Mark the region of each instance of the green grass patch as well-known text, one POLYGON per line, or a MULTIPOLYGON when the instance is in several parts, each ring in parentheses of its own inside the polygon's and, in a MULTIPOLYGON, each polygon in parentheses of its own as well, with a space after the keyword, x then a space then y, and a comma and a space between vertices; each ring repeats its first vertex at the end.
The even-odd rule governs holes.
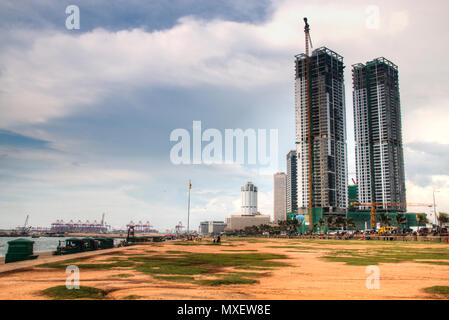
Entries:
POLYGON ((275 270, 275 268, 271 267, 265 267, 249 266, 237 266, 233 268, 235 269, 242 270, 258 270, 262 271, 267 270, 275 270))
POLYGON ((236 252, 256 252, 259 250, 247 249, 223 249, 220 251, 236 252))
POLYGON ((444 265, 449 266, 449 261, 415 261, 418 263, 432 264, 437 265, 444 265))
POLYGON ((260 281, 239 276, 240 275, 227 275, 222 278, 216 279, 199 280, 197 281, 200 285, 211 286, 231 285, 236 284, 254 284, 259 282, 260 281))
POLYGON ((78 289, 67 289, 65 285, 60 285, 62 286, 57 286, 46 289, 42 291, 43 294, 50 297, 54 299, 62 300, 85 299, 105 299, 106 293, 105 291, 97 288, 82 286, 78 289))
POLYGON ((195 266, 191 266, 166 264, 160 264, 144 263, 136 267, 137 271, 139 271, 148 274, 167 274, 190 275, 195 275, 209 272, 207 269, 195 266))
POLYGON ((153 276, 153 278, 160 280, 168 281, 172 282, 187 283, 191 283, 195 281, 194 277, 190 276, 153 276))
POLYGON ((446 265, 447 262, 439 260, 449 260, 449 248, 418 248, 398 246, 393 246, 389 247, 385 247, 364 249, 342 250, 328 250, 332 252, 321 258, 327 261, 336 262, 344 262, 349 265, 375 265, 379 263, 391 263, 408 262, 429 263, 433 264, 446 265))
POLYGON ((122 278, 127 278, 135 276, 131 274, 117 274, 115 275, 111 275, 111 277, 122 278))
POLYGON ((432 286, 434 287, 429 287, 424 289, 425 292, 428 293, 434 294, 449 295, 449 286, 432 286))
POLYGON ((68 267, 70 265, 76 265, 78 268, 83 269, 111 269, 117 267, 131 267, 135 265, 133 262, 129 261, 118 261, 111 263, 78 263, 81 262, 85 262, 83 261, 72 261, 68 260, 70 261, 64 261, 58 262, 39 265, 37 266, 39 267, 52 268, 60 268, 64 269, 68 267))
POLYGON ((269 273, 265 272, 261 273, 253 272, 231 272, 231 274, 232 274, 244 277, 252 278, 256 278, 265 277, 269 275, 269 273))
POLYGON ((171 254, 183 254, 187 252, 183 251, 169 250, 167 251, 166 252, 166 253, 171 254))
POLYGON ((135 295, 130 295, 123 297, 123 299, 128 300, 137 300, 142 298, 141 296, 135 295))

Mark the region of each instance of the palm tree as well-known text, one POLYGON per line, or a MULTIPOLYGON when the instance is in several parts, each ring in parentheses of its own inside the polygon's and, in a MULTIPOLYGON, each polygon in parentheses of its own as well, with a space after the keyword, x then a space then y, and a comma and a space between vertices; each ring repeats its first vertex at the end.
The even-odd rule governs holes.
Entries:
POLYGON ((390 224, 390 218, 386 213, 382 212, 379 216, 380 221, 382 226, 389 226, 390 224))
POLYGON ((328 230, 331 229, 335 228, 334 227, 334 217, 332 216, 328 216, 326 220, 326 223, 328 227, 328 230))
POLYGON ((407 219, 405 215, 401 213, 398 213, 395 218, 396 218, 396 221, 399 229, 401 229, 402 226, 407 223, 407 219))
POLYGON ((325 225, 325 220, 322 218, 320 218, 319 222, 320 234, 323 232, 321 232, 322 230, 323 225, 325 225))
POLYGON ((353 218, 347 218, 346 221, 348 228, 353 229, 357 228, 356 227, 355 222, 353 218))
POLYGON ((421 224, 422 223, 427 224, 429 222, 427 216, 424 214, 417 214, 416 218, 418 223, 418 233, 420 229, 419 228, 421 224))
POLYGON ((335 220, 335 224, 339 227, 344 228, 344 227, 346 223, 346 218, 341 216, 338 216, 335 220))

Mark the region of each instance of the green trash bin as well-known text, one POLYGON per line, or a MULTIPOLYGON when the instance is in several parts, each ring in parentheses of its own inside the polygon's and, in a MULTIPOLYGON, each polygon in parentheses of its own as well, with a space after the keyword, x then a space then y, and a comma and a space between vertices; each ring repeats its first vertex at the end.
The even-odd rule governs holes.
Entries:
POLYGON ((8 242, 8 250, 5 256, 5 263, 35 259, 39 256, 33 254, 33 249, 34 241, 29 240, 20 238, 20 239, 13 240, 8 242))

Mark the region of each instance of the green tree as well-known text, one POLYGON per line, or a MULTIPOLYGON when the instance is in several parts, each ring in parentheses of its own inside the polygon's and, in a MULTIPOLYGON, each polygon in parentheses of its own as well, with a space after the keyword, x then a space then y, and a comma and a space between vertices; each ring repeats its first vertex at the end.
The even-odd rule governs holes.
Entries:
POLYGON ((346 218, 342 216, 338 216, 337 218, 336 216, 335 222, 336 226, 342 229, 344 229, 344 228, 346 224, 346 218))
POLYGON ((322 232, 322 228, 325 224, 326 223, 324 219, 322 218, 321 217, 319 221, 319 225, 320 235, 322 232))
POLYGON ((396 223, 397 221, 398 228, 403 229, 402 227, 407 223, 407 219, 405 215, 401 213, 398 213, 395 218, 396 218, 396 223))
POLYGON ((418 231, 420 230, 420 226, 422 223, 427 224, 429 221, 426 215, 424 214, 417 214, 416 218, 418 223, 418 231))
POLYGON ((380 212, 379 219, 382 226, 389 226, 391 223, 390 217, 386 213, 382 212, 381 214, 380 212))
POLYGON ((332 216, 328 216, 326 220, 326 225, 327 225, 329 230, 332 229, 334 229, 335 221, 334 222, 334 217, 332 216))
POLYGON ((440 229, 443 225, 444 224, 449 223, 449 214, 442 212, 440 212, 438 216, 438 221, 440 229))
POLYGON ((354 219, 352 218, 347 218, 346 221, 347 227, 352 230, 355 229, 356 229, 356 225, 354 219))

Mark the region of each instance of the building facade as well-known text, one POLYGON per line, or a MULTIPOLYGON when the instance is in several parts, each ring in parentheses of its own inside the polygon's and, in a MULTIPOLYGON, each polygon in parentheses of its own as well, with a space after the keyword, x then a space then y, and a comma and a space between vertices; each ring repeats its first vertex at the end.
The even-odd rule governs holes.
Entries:
POLYGON ((298 206, 298 199, 297 176, 297 150, 292 150, 286 155, 287 161, 287 185, 286 189, 287 201, 287 212, 297 212, 298 206))
POLYGON ((301 54, 296 56, 295 64, 296 136, 298 160, 297 172, 298 178, 298 207, 304 208, 309 207, 309 161, 312 163, 312 206, 323 208, 323 212, 328 213, 345 211, 348 205, 347 182, 347 161, 344 78, 343 73, 343 57, 326 47, 322 47, 313 51, 309 59, 311 114, 311 120, 309 124, 307 96, 306 69, 306 54, 301 54), (309 159, 308 146, 308 134, 309 126, 311 130, 312 157, 309 159))
POLYGON ((283 172, 274 174, 274 221, 277 222, 282 221, 287 219, 286 212, 287 214, 287 201, 288 197, 286 193, 287 189, 287 175, 283 172))
POLYGON ((241 213, 244 214, 256 214, 257 212, 257 188, 253 183, 249 182, 248 183, 241 187, 241 213))
MULTIPOLYGON (((352 69, 356 155, 356 169, 359 199, 361 203, 379 202, 386 203, 406 203, 401 116, 398 74, 398 67, 390 61, 382 57, 363 64, 355 64, 352 69)), ((405 207, 381 205, 378 209, 405 211, 405 207)), ((362 209, 369 209, 369 207, 362 207, 362 209)))
POLYGON ((211 235, 217 235, 223 232, 227 225, 224 221, 204 221, 200 223, 200 228, 199 233, 204 236, 211 235))
POLYGON ((264 224, 269 224, 271 221, 270 215, 255 214, 253 215, 232 215, 228 218, 226 220, 227 227, 225 228, 228 230, 241 230, 249 226, 256 226, 264 224))

